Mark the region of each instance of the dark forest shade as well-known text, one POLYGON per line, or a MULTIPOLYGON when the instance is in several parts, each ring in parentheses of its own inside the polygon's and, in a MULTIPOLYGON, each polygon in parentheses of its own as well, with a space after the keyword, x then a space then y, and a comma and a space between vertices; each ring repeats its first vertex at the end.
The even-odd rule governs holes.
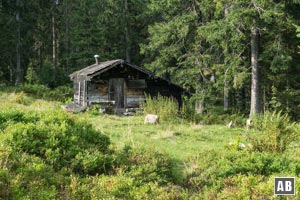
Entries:
POLYGON ((174 84, 167 80, 157 76, 151 72, 141 67, 129 63, 120 59, 116 60, 114 60, 98 63, 100 64, 94 64, 71 74, 70 76, 73 81, 74 87, 74 102, 83 106, 88 106, 94 103, 98 103, 102 105, 113 105, 118 111, 127 108, 138 108, 141 102, 145 101, 145 93, 152 96, 161 95, 175 98, 181 105, 181 97, 185 92, 183 88, 174 84))

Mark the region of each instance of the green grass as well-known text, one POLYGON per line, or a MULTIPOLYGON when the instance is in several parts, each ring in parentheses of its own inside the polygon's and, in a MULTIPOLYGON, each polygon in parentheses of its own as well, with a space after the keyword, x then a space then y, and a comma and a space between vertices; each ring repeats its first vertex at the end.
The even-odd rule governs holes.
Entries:
POLYGON ((143 124, 143 117, 139 116, 127 117, 122 117, 105 115, 101 116, 94 116, 87 114, 78 114, 80 117, 84 117, 100 131, 109 136, 114 144, 119 148, 120 148, 126 144, 130 144, 132 146, 144 146, 168 153, 171 158, 182 160, 188 159, 189 157, 207 150, 222 150, 226 144, 240 137, 242 137, 243 129, 237 128, 230 129, 223 125, 210 125, 206 126, 187 123, 188 122, 172 123, 164 123, 155 125, 143 124))
MULTIPOLYGON (((93 125, 96 129, 110 137, 115 148, 121 148, 125 145, 128 144, 134 147, 142 146, 152 148, 167 153, 172 158, 184 161, 190 157, 207 150, 222 150, 226 144, 239 138, 243 141, 243 134, 245 130, 241 128, 233 128, 229 129, 226 125, 202 125, 194 124, 184 121, 177 120, 173 122, 166 122, 154 125, 144 124, 144 120, 143 116, 122 117, 113 115, 94 115, 87 112, 83 113, 70 114, 77 118, 86 120, 93 125)), ((61 109, 60 107, 61 103, 53 101, 48 101, 40 99, 35 99, 26 95, 26 94, 0 92, 0 109, 17 109, 41 111, 61 109), (22 96, 21 100, 17 100, 19 96, 22 96)))
POLYGON ((184 180, 186 171, 190 168, 190 162, 198 155, 204 152, 211 151, 223 151, 225 146, 232 142, 239 140, 242 142, 246 140, 245 135, 245 129, 239 128, 229 128, 225 125, 202 125, 194 124, 183 121, 155 124, 144 124, 144 120, 143 116, 122 117, 111 115, 101 115, 95 116, 88 113, 81 113, 77 114, 72 114, 76 116, 76 117, 84 119, 90 122, 96 129, 110 137, 114 147, 120 149, 125 145, 129 145, 133 147, 144 147, 153 149, 167 154, 174 162, 173 173, 176 178, 175 182, 180 182, 184 180))
MULTIPOLYGON (((176 119, 172 122, 165 122, 153 125, 148 124, 144 124, 144 120, 143 116, 122 117, 113 115, 94 115, 88 112, 70 114, 77 118, 85 120, 92 124, 100 132, 109 136, 112 142, 112 148, 120 149, 127 145, 134 147, 144 147, 154 149, 168 154, 175 164, 174 167, 174 173, 178 174, 179 180, 184 176, 180 173, 185 169, 185 162, 187 162, 198 154, 203 152, 212 150, 217 151, 223 151, 225 145, 238 139, 244 140, 243 134, 245 130, 240 128, 234 128, 230 129, 225 125, 202 125, 194 124, 176 119)), ((33 98, 23 93, 5 92, 0 92, 0 109, 16 109, 41 111, 61 109, 60 106, 62 103, 33 98)))
MULTIPOLYGON (((101 177, 106 179, 109 183, 115 178, 122 185, 129 180, 133 180, 142 185, 140 189, 148 188, 150 183, 143 183, 140 174, 145 174, 144 170, 155 174, 157 169, 163 171, 168 169, 167 173, 157 176, 157 181, 168 173, 168 188, 163 185, 157 186, 160 192, 164 189, 166 193, 170 193, 169 188, 170 184, 181 189, 182 194, 186 194, 191 200, 200 197, 204 199, 230 199, 235 196, 239 199, 244 199, 251 194, 256 199, 264 199, 273 195, 273 188, 272 183, 274 176, 294 176, 299 178, 300 170, 300 146, 298 140, 288 143, 287 150, 279 153, 259 149, 254 146, 264 147, 270 139, 261 137, 264 132, 258 130, 262 125, 249 130, 237 127, 229 128, 225 125, 236 115, 229 115, 218 125, 200 125, 176 118, 152 125, 144 123, 144 116, 123 117, 114 115, 95 114, 97 113, 89 111, 82 113, 68 113, 71 119, 75 118, 82 122, 90 124, 101 133, 109 136, 111 141, 110 152, 115 152, 112 160, 117 161, 114 166, 117 174, 113 174, 97 176, 90 176, 91 180, 103 181, 101 177), (150 152, 162 152, 165 158, 171 158, 167 168, 163 165, 153 169, 147 164, 158 162, 157 155, 150 152), (132 156, 130 161, 131 165, 123 160, 128 153, 128 145, 134 150, 140 150, 132 156), (240 142, 248 146, 244 149, 239 148, 240 142), (132 163, 139 162, 139 159, 147 163, 134 165, 132 163), (262 138, 257 142, 253 138, 262 138), (126 172, 131 166, 132 170, 126 172), (258 190, 258 194, 252 192, 258 190)), ((62 103, 54 101, 48 101, 30 96, 23 92, 10 91, 6 92, 0 90, 0 109, 11 115, 10 110, 35 111, 31 113, 46 113, 50 111, 60 110, 62 103)), ((277 122, 283 120, 269 120, 265 129, 269 127, 276 127, 269 133, 277 133, 277 122), (273 126, 269 126, 269 122, 273 122, 273 126)), ((85 178, 79 180, 83 187, 77 190, 88 193, 90 187, 85 178)), ((135 191, 135 186, 131 188, 133 183, 129 183, 127 191, 135 191)), ((6 137, 4 133, 0 139, 0 145, 6 137)), ((116 189, 117 192, 124 192, 122 188, 116 189)), ((290 123, 282 127, 290 127, 290 123)), ((76 188, 72 186, 72 181, 69 187, 76 188)), ((156 184, 155 180, 150 184, 156 184)), ((241 123, 245 120, 240 118, 241 123)), ((94 158, 90 156, 87 160, 94 158)), ((56 113, 65 114, 60 112, 56 113)))

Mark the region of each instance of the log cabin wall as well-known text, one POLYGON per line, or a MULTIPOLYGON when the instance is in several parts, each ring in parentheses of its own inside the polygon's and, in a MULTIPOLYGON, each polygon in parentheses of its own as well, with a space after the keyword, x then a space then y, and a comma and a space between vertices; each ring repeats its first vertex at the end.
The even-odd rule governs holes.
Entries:
MULTIPOLYGON (((156 96, 159 94, 163 96, 174 97, 181 106, 181 96, 184 90, 181 88, 171 83, 164 79, 157 77, 153 74, 141 71, 131 66, 121 63, 109 68, 105 68, 100 71, 94 71, 95 75, 79 75, 73 76, 74 86, 74 102, 81 105, 86 106, 96 103, 107 105, 106 103, 110 103, 114 101, 115 94, 111 95, 116 87, 114 84, 118 83, 125 83, 121 86, 123 95, 124 102, 122 105, 126 108, 136 108, 140 106, 140 103, 145 101, 145 93, 151 96, 156 96)), ((118 92, 120 87, 117 86, 118 92)), ((120 101, 120 97, 116 99, 120 101)))
POLYGON ((124 91, 125 100, 124 101, 126 108, 134 108, 139 106, 141 102, 145 101, 145 94, 144 96, 146 85, 146 80, 144 79, 148 77, 144 74, 134 69, 127 66, 117 67, 107 71, 93 78, 88 84, 88 98, 89 104, 94 103, 101 103, 105 102, 112 101, 109 94, 110 84, 109 86, 110 80, 115 79, 123 78, 125 82, 124 91))
POLYGON ((87 82, 84 77, 78 77, 74 80, 73 84, 74 92, 74 102, 80 105, 86 106, 87 102, 87 82))
POLYGON ((106 102, 109 100, 108 97, 108 90, 109 84, 108 86, 108 81, 103 80, 101 81, 96 81, 98 82, 93 81, 89 81, 88 84, 88 90, 87 99, 89 103, 97 103, 106 102))
POLYGON ((141 102, 144 102, 145 100, 144 89, 127 88, 126 94, 127 106, 128 108, 132 108, 139 107, 141 102))

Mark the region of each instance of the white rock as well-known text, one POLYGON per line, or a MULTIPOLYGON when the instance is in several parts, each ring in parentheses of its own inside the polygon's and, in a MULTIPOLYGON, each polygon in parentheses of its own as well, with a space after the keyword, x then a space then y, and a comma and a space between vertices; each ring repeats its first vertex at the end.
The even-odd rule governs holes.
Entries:
POLYGON ((250 128, 252 123, 252 119, 247 119, 246 122, 246 128, 249 129, 250 128))
POLYGON ((158 115, 151 114, 147 114, 145 117, 144 123, 146 124, 150 123, 148 124, 152 124, 159 123, 159 119, 158 115))
POLYGON ((229 128, 232 128, 233 126, 233 121, 230 121, 228 125, 229 128))
POLYGON ((247 146, 245 144, 241 143, 239 144, 239 148, 245 148, 247 146))

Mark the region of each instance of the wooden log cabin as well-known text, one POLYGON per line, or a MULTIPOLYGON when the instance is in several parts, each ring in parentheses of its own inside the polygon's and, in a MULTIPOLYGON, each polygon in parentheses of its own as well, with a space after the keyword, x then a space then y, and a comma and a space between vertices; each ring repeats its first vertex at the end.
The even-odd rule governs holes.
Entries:
POLYGON ((126 109, 130 109, 138 108, 141 102, 145 101, 145 93, 154 96, 159 94, 163 96, 174 97, 178 102, 180 106, 181 102, 181 98, 185 90, 179 86, 163 78, 157 76, 144 68, 132 64, 120 59, 98 63, 96 58, 96 63, 92 65, 71 74, 70 75, 71 80, 73 80, 74 88, 74 103, 75 103, 81 106, 89 106, 95 103, 101 104, 101 107, 109 105, 113 107, 115 112, 122 112, 126 109))

